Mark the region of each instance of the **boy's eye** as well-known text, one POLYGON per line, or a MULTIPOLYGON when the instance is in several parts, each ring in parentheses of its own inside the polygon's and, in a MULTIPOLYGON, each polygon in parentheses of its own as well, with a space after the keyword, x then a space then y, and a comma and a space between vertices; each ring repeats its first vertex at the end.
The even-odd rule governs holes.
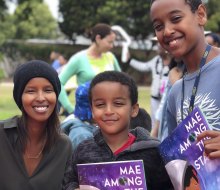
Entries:
POLYGON ((105 104, 103 103, 95 103, 94 106, 99 108, 104 107, 105 104))
POLYGON ((124 105, 124 103, 120 101, 116 101, 118 102, 115 102, 115 105, 118 107, 120 107, 124 105))

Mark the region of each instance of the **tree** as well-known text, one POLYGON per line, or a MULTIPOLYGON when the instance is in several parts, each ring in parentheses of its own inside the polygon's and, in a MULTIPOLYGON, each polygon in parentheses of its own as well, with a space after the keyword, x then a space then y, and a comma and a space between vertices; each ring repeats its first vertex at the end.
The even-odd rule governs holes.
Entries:
POLYGON ((57 27, 58 27, 57 23, 49 11, 49 9, 47 5, 43 3, 39 3, 42 1, 40 0, 36 0, 34 1, 22 1, 22 3, 18 5, 15 11, 14 16, 14 21, 16 25, 16 31, 15 38, 19 39, 38 38, 43 38, 48 39, 57 37, 57 27))
MULTIPOLYGON (((142 0, 135 1, 127 0, 120 1, 110 0, 93 0, 95 1, 87 0, 82 1, 74 0, 60 0, 60 5, 59 10, 62 16, 62 20, 59 24, 62 31, 71 39, 73 34, 85 34, 85 32, 97 22, 104 22, 113 25, 119 25, 123 27, 130 35, 137 39, 145 39, 148 35, 153 33, 153 29, 151 24, 149 12, 150 12, 150 1, 142 0)), ((207 4, 206 3, 208 14, 208 22, 206 26, 206 30, 211 30, 214 32, 220 32, 220 15, 219 17, 220 1, 218 0, 209 0, 207 4)))
POLYGON ((5 0, 0 0, 0 19, 1 21, 4 17, 5 11, 7 7, 6 6, 5 0))
POLYGON ((13 23, 13 19, 11 15, 7 12, 7 8, 5 0, 0 0, 0 30, 1 28, 0 33, 0 45, 2 45, 5 41, 6 39, 11 38, 14 36, 15 30, 15 25, 13 23))
POLYGON ((209 0, 207 4, 208 20, 206 27, 206 30, 212 30, 210 31, 215 32, 219 33, 220 31, 220 15, 219 11, 220 7, 220 1, 218 0, 209 0))
POLYGON ((100 7, 99 8, 97 12, 98 12, 98 20, 105 21, 113 25, 119 25, 123 27, 129 34, 135 38, 139 38, 143 39, 147 37, 153 31, 152 28, 150 20, 149 13, 148 15, 150 9, 149 4, 146 0, 130 1, 129 0, 125 1, 118 1, 110 0, 106 2, 104 6, 100 7))
POLYGON ((15 34, 16 30, 16 26, 14 24, 12 15, 6 14, 4 20, 5 21, 0 22, 0 29, 1 27, 0 34, 0 45, 4 43, 6 40, 7 39, 13 38, 15 34))
POLYGON ((119 1, 111 0, 86 0, 82 1, 74 0, 60 0, 59 10, 62 15, 62 22, 59 23, 62 32, 66 34, 71 40, 74 33, 75 35, 84 34, 94 25, 99 22, 104 22, 108 24, 115 25, 119 25, 126 29, 129 34, 137 38, 145 38, 148 34, 152 32, 152 27, 150 23, 149 12, 149 2, 145 0, 132 1, 128 0, 119 1))
POLYGON ((74 33, 79 34, 85 34, 86 36, 86 33, 90 27, 94 25, 97 22, 95 21, 99 22, 99 20, 97 20, 97 11, 99 7, 104 5, 103 4, 107 1, 105 0, 92 0, 94 1, 88 0, 79 1, 77 0, 60 0, 59 9, 59 10, 62 14, 62 17, 63 21, 59 23, 62 32, 68 36, 71 40, 74 33))

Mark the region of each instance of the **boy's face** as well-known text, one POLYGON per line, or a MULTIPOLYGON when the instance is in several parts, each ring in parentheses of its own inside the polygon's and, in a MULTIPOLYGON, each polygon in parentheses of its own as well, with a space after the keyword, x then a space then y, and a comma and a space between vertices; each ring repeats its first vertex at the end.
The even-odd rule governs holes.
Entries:
POLYGON ((203 33, 203 27, 206 21, 206 12, 204 6, 200 5, 197 11, 194 14, 191 10, 191 7, 183 0, 155 0, 151 7, 151 18, 156 35, 161 46, 169 52, 175 57, 181 57, 192 51, 192 50, 199 41, 203 33))
POLYGON ((132 107, 131 103, 129 91, 128 86, 121 84, 117 82, 105 81, 95 85, 92 89, 92 109, 93 117, 95 121, 101 129, 104 134, 109 135, 115 135, 128 130, 130 122, 130 117, 134 117, 137 115, 138 111, 138 105, 133 105, 132 107))

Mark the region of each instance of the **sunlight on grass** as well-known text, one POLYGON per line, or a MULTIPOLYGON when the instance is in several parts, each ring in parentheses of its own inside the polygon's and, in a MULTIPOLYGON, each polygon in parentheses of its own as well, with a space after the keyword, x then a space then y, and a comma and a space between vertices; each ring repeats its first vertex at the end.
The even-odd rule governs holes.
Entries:
MULTIPOLYGON (((4 84, 0 83, 0 120, 6 119, 11 117, 15 115, 20 115, 20 111, 14 101, 12 92, 13 88, 13 85, 11 84, 4 84)), ((139 94, 139 106, 146 109, 148 112, 149 114, 150 112, 150 88, 146 87, 140 87, 138 88, 139 94)), ((73 92, 69 95, 71 101, 73 104, 75 100, 74 95, 75 91, 71 91, 73 92)))

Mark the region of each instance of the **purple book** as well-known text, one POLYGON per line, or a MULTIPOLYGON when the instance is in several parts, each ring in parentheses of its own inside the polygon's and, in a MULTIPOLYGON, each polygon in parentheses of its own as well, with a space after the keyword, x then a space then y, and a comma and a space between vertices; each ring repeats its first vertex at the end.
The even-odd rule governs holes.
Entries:
POLYGON ((79 164, 77 165, 80 190, 136 190, 147 190, 145 178, 144 166, 142 160, 132 160, 128 161, 121 161, 109 162, 93 163, 79 164))
POLYGON ((161 155, 166 165, 166 169, 176 190, 194 189, 195 190, 220 190, 220 159, 210 160, 204 155, 204 146, 203 141, 204 139, 198 142, 196 139, 199 134, 206 130, 210 130, 210 128, 204 114, 202 112, 197 106, 177 127, 170 136, 169 136, 163 141, 159 147, 161 155))

